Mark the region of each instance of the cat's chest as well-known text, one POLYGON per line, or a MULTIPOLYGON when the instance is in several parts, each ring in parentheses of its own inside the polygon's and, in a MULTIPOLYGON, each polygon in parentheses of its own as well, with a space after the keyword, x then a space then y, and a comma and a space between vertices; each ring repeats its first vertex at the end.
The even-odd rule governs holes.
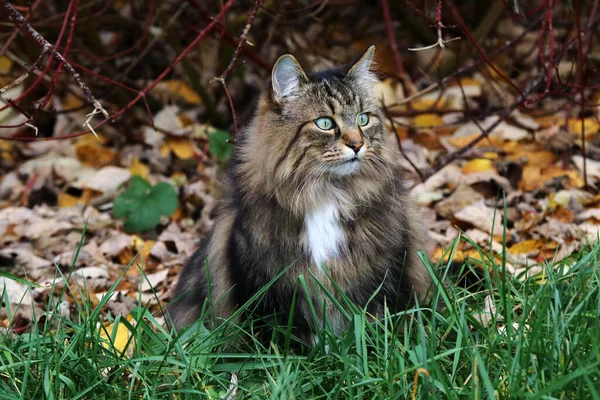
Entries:
POLYGON ((318 269, 319 269, 330 260, 337 258, 341 255, 346 246, 346 235, 341 220, 341 211, 338 205, 334 203, 325 203, 307 212, 304 223, 305 237, 305 249, 309 257, 318 269))

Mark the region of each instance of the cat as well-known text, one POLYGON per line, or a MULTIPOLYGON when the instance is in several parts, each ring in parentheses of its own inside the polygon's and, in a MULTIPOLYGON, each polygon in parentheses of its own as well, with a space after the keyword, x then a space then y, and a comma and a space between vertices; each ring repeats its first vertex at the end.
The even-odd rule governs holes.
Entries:
POLYGON ((287 316, 294 312, 294 326, 303 334, 322 327, 311 316, 311 302, 317 313, 324 311, 335 332, 341 332, 347 324, 338 309, 328 301, 324 308, 317 284, 311 284, 311 299, 299 290, 295 309, 291 310, 292 298, 301 273, 312 283, 311 272, 331 293, 336 293, 333 282, 357 305, 378 316, 386 303, 393 311, 403 310, 415 298, 424 301, 430 285, 430 276, 416 253, 420 249, 425 250, 424 229, 403 183, 399 161, 401 157, 393 134, 386 131, 385 121, 373 89, 379 80, 371 70, 374 49, 372 45, 354 64, 307 74, 292 55, 282 55, 273 67, 270 87, 260 97, 256 113, 249 125, 236 137, 236 147, 224 187, 219 213, 212 231, 183 270, 174 291, 169 314, 176 329, 184 327, 197 320, 209 294, 216 320, 224 320, 287 267, 285 273, 271 286, 254 310, 261 315, 277 314, 287 316))

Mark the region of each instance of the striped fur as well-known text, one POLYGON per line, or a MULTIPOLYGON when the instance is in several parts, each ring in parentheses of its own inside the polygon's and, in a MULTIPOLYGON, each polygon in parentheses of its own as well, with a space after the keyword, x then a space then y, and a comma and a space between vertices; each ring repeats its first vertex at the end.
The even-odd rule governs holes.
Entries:
MULTIPOLYGON (((292 296, 297 286, 297 278, 301 273, 309 280, 311 270, 329 290, 335 292, 321 265, 315 263, 324 260, 331 277, 350 299, 360 306, 366 306, 370 297, 381 287, 367 309, 377 315, 385 303, 395 311, 405 308, 413 293, 423 301, 430 284, 429 277, 416 252, 423 248, 422 223, 415 218, 413 207, 403 183, 398 162, 400 157, 393 135, 385 132, 384 119, 373 93, 374 76, 369 71, 372 54, 372 48, 353 66, 305 74, 299 66, 296 86, 282 96, 272 87, 262 94, 256 114, 249 126, 238 136, 234 158, 224 185, 224 192, 215 227, 185 268, 174 291, 175 302, 168 309, 176 328, 182 328, 197 319, 208 294, 207 276, 210 277, 212 304, 217 318, 227 318, 237 307, 245 302, 284 268, 294 263, 266 294, 255 311, 264 315, 277 314, 289 315, 292 296), (322 116, 332 117, 338 126, 329 132, 318 129, 314 121, 322 116), (356 161, 348 161, 349 143, 363 142, 356 161), (357 126, 357 115, 363 112, 369 113, 369 123, 363 127, 357 126), (327 236, 319 243, 319 232, 327 236)), ((308 301, 301 295, 295 311, 295 325, 306 333, 315 326, 310 318, 308 301)), ((328 318, 338 331, 346 326, 332 304, 326 304, 328 318)))

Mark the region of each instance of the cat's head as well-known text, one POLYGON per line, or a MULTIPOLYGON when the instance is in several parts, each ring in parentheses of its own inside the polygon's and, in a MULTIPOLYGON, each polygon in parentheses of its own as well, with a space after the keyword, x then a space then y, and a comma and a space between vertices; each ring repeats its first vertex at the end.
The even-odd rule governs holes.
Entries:
POLYGON ((382 144, 384 131, 384 122, 380 111, 379 102, 374 96, 374 86, 378 81, 371 68, 375 46, 371 46, 357 61, 349 66, 311 73, 306 73, 292 55, 282 55, 274 65, 272 72, 272 83, 269 93, 270 120, 279 137, 284 145, 278 157, 277 168, 284 170, 286 175, 300 169, 320 175, 339 176, 353 175, 366 168, 366 164, 376 158, 382 144))

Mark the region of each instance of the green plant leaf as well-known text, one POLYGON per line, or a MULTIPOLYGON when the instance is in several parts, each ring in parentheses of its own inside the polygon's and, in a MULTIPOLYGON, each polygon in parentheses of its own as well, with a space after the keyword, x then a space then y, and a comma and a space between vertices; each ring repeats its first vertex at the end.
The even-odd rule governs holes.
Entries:
POLYGON ((115 217, 125 219, 124 228, 127 232, 143 232, 151 229, 157 226, 160 222, 161 216, 171 216, 178 206, 177 192, 170 183, 165 182, 161 182, 154 186, 139 176, 133 176, 126 190, 114 199, 113 206, 113 213, 115 217))
POLYGON ((151 190, 149 194, 148 199, 157 209, 160 214, 165 216, 169 216, 173 214, 177 208, 178 204, 177 192, 172 185, 166 182, 160 182, 154 186, 151 190))
POLYGON ((233 145, 227 141, 232 139, 232 137, 229 133, 223 130, 218 129, 214 129, 209 135, 209 153, 214 156, 220 161, 225 161, 230 158, 233 153, 233 145))

